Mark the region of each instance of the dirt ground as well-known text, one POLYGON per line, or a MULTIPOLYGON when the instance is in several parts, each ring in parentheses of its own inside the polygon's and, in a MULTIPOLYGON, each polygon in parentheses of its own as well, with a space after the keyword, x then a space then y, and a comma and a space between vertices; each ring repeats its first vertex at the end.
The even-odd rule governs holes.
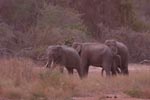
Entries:
POLYGON ((143 99, 133 98, 128 96, 124 94, 105 94, 102 96, 98 96, 84 97, 73 97, 73 100, 150 100, 150 99, 143 99))
MULTIPOLYGON (((110 93, 108 94, 103 94, 99 95, 93 94, 87 96, 77 97, 73 97, 72 100, 150 100, 150 99, 145 99, 133 98, 123 93, 110 93)), ((148 70, 149 70, 150 73, 150 65, 144 65, 138 66, 140 65, 136 66, 136 64, 129 64, 129 74, 131 71, 131 73, 135 71, 148 70)), ((93 67, 91 66, 89 71, 89 75, 95 73, 99 73, 100 76, 101 74, 101 68, 97 67, 93 67)), ((11 100, 9 99, 8 99, 0 97, 0 100, 11 100)), ((39 70, 39 68, 36 69, 39 70)))
MULTIPOLYGON (((123 93, 116 93, 112 94, 102 94, 102 96, 95 95, 91 96, 87 97, 89 96, 85 97, 74 97, 71 99, 76 100, 150 100, 150 99, 145 99, 133 98, 123 93)), ((135 71, 148 70, 150 71, 150 65, 141 65, 141 67, 137 66, 135 65, 137 64, 130 64, 129 67, 129 72, 135 71)), ((101 68, 96 67, 92 67, 91 65, 89 72, 90 71, 91 74, 97 72, 101 72, 101 68)))

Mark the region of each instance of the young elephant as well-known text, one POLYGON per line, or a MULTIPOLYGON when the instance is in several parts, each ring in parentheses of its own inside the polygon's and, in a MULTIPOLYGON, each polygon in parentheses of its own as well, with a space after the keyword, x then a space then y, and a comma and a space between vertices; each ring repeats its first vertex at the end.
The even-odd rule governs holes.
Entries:
POLYGON ((79 54, 81 58, 81 67, 82 67, 84 72, 84 76, 87 76, 88 74, 90 64, 91 65, 99 67, 101 67, 106 71, 106 75, 108 76, 112 75, 111 74, 112 71, 114 75, 115 73, 116 75, 115 70, 112 65, 113 63, 113 55, 111 50, 107 45, 98 43, 73 43, 72 47, 76 49, 79 54))
MULTIPOLYGON (((118 66, 121 66, 121 58, 120 55, 115 55, 113 56, 113 68, 115 69, 115 72, 117 72, 119 74, 121 73, 120 68, 118 66)), ((103 77, 104 69, 102 69, 101 74, 103 77)), ((113 71, 113 70, 112 70, 113 71)), ((112 73, 113 73, 113 72, 112 73)))
POLYGON ((52 45, 54 46, 49 46, 47 50, 48 57, 48 61, 46 65, 46 67, 52 67, 50 66, 52 62, 53 63, 55 67, 57 63, 58 64, 62 66, 66 66, 65 67, 68 71, 69 74, 73 74, 73 69, 76 69, 80 77, 82 78, 82 70, 80 66, 80 57, 77 52, 77 51, 70 47, 59 45, 52 45))
POLYGON ((114 53, 114 55, 119 55, 121 60, 121 65, 120 66, 116 66, 120 68, 122 74, 127 75, 128 75, 129 71, 128 73, 128 53, 129 55, 128 49, 126 45, 122 43, 112 39, 113 40, 107 40, 106 39, 105 44, 109 46, 114 53))

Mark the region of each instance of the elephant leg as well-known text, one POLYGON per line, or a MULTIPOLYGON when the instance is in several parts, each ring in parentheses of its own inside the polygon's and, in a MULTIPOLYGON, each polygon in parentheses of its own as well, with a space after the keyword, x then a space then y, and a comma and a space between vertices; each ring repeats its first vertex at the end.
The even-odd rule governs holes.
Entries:
POLYGON ((111 75, 109 70, 106 70, 106 76, 110 76, 111 75))
POLYGON ((116 71, 118 70, 113 68, 110 70, 112 71, 112 75, 117 75, 116 71))
POLYGON ((127 67, 126 69, 126 66, 122 68, 121 71, 123 75, 128 75, 129 74, 128 69, 127 67))
POLYGON ((128 75, 129 75, 128 64, 129 63, 126 63, 124 69, 125 67, 125 74, 128 75))
POLYGON ((106 76, 110 76, 111 74, 111 64, 107 64, 105 61, 102 65, 104 70, 105 70, 106 74, 106 76))
POLYGON ((73 68, 67 68, 68 72, 68 74, 73 74, 73 68))
POLYGON ((122 66, 120 66, 121 74, 126 75, 130 74, 129 73, 128 68, 128 63, 124 62, 122 62, 122 66))
POLYGON ((84 73, 83 71, 84 77, 87 77, 88 76, 89 66, 85 66, 84 69, 84 73))
POLYGON ((77 68, 77 71, 80 78, 83 78, 83 71, 79 68, 77 68))
POLYGON ((89 66, 87 63, 87 61, 83 60, 81 64, 83 75, 85 77, 87 77, 88 76, 89 66))
POLYGON ((117 65, 114 63, 111 68, 112 75, 117 75, 117 72, 116 74, 117 70, 117 65))
POLYGON ((89 70, 89 65, 85 67, 85 74, 88 74, 89 70))
MULTIPOLYGON (((101 73, 102 76, 104 76, 104 72, 105 70, 106 69, 102 68, 101 73)), ((112 70, 111 69, 112 75, 116 75, 116 72, 112 70)), ((109 71, 109 73, 110 73, 110 72, 109 71)), ((107 74, 106 73, 106 75, 107 75, 107 74)))

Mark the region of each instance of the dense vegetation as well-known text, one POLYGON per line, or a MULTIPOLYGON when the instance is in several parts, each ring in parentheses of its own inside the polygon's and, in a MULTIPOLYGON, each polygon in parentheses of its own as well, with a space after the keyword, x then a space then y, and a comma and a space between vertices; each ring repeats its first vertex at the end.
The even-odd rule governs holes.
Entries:
POLYGON ((132 62, 136 62, 145 59, 150 59, 149 49, 150 49, 149 43, 150 43, 149 37, 150 21, 149 17, 150 13, 149 0, 144 0, 140 1, 134 0, 93 0, 95 1, 89 0, 1 0, 0 3, 0 48, 7 48, 13 50, 14 52, 18 52, 22 49, 32 47, 35 56, 39 56, 45 49, 48 45, 53 44, 65 44, 70 45, 74 41, 78 41, 82 42, 87 41, 98 41, 103 42, 105 39, 114 38, 125 43, 129 48, 132 62))

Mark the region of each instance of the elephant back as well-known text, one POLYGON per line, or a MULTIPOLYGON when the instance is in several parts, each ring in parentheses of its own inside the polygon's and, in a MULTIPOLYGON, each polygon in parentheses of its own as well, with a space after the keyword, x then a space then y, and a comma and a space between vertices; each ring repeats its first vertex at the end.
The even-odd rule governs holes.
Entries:
POLYGON ((64 51, 63 57, 64 55, 65 58, 63 59, 66 59, 66 64, 68 65, 79 66, 80 64, 80 57, 78 53, 74 48, 65 46, 62 46, 64 51))

